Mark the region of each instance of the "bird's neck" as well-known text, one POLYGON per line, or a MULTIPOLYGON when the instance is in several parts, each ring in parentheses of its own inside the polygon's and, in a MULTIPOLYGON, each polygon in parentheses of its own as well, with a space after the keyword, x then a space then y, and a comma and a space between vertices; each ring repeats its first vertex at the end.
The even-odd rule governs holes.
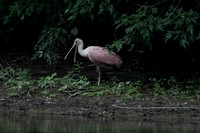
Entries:
POLYGON ((84 45, 82 42, 80 45, 79 43, 78 50, 79 54, 84 57, 88 57, 88 56, 87 52, 83 49, 84 45))

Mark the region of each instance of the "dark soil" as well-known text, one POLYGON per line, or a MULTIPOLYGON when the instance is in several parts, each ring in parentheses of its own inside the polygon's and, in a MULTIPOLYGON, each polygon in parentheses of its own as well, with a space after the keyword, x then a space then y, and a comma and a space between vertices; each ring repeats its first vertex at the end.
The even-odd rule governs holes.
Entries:
POLYGON ((46 114, 54 114, 76 116, 81 116, 98 118, 99 117, 109 119, 115 119, 120 120, 118 119, 137 120, 135 119, 146 120, 173 121, 198 122, 200 119, 200 106, 199 101, 195 101, 191 102, 186 100, 170 99, 170 103, 166 100, 160 100, 158 99, 154 101, 150 100, 149 101, 129 100, 123 100, 122 98, 110 95, 105 96, 101 97, 92 97, 80 96, 69 97, 64 94, 57 94, 56 98, 51 102, 45 102, 44 98, 39 95, 34 95, 30 98, 14 97, 6 97, 2 95, 0 97, 0 113, 16 113, 35 114, 39 113, 46 114), (181 105, 177 105, 178 102, 181 105))
MULTIPOLYGON (((161 98, 153 99, 153 97, 149 95, 144 95, 142 99, 150 99, 148 100, 138 100, 134 99, 130 100, 124 100, 123 98, 111 95, 108 95, 100 97, 90 97, 79 95, 71 96, 67 94, 55 92, 56 96, 51 102, 46 102, 45 98, 39 94, 31 94, 31 97, 27 97, 27 93, 22 94, 15 96, 8 96, 6 91, 1 81, 0 82, 0 113, 9 113, 36 114, 40 113, 49 114, 54 114, 80 116, 100 118, 111 119, 120 120, 118 119, 134 120, 138 119, 143 120, 173 121, 196 122, 200 121, 200 101, 196 99, 183 99, 171 96, 166 99, 161 98)), ((26 68, 30 70, 34 77, 43 76, 56 72, 61 76, 67 73, 72 65, 65 64, 55 65, 50 67, 47 65, 43 65, 39 62, 29 62, 31 58, 24 56, 17 60, 9 58, 7 55, 1 63, 2 67, 10 66, 18 68, 26 68)), ((161 73, 149 71, 144 72, 132 72, 132 73, 120 70, 108 72, 108 77, 111 75, 116 75, 123 80, 134 78, 136 75, 139 76, 143 75, 150 76, 154 75, 159 76, 161 75, 168 76, 172 74, 167 72, 161 73)), ((95 83, 97 74, 95 73, 95 69, 92 65, 91 69, 87 67, 85 74, 89 76, 95 83)))

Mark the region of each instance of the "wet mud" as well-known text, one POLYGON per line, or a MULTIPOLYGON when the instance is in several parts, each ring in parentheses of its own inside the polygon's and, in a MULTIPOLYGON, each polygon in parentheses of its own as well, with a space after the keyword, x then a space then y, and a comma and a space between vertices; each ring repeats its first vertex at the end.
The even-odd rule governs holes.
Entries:
MULTIPOLYGON (((99 97, 95 96, 91 97, 79 95, 70 96, 69 94, 55 92, 56 95, 51 102, 47 102, 43 96, 37 93, 27 96, 27 93, 22 94, 13 96, 8 96, 6 90, 3 85, 2 81, 0 81, 0 113, 25 114, 50 114, 88 117, 95 118, 99 118, 115 120, 148 120, 167 121, 174 122, 172 121, 193 122, 200 122, 200 100, 196 99, 191 100, 191 99, 174 98, 173 96, 169 96, 168 99, 160 98, 154 98, 150 95, 144 95, 141 100, 136 99, 126 100, 121 97, 119 97, 112 95, 107 95, 99 97)), ((62 76, 67 73, 72 65, 67 64, 62 64, 54 65, 50 67, 47 65, 42 65, 40 62, 32 64, 27 57, 20 57, 21 60, 16 61, 10 58, 5 60, 1 60, 2 67, 11 66, 18 68, 25 68, 29 69, 33 77, 44 76, 52 74, 53 72, 57 72, 58 76, 62 76)), ((138 74, 135 70, 133 73, 127 72, 130 68, 126 67, 121 69, 123 70, 127 69, 127 71, 122 71, 118 70, 114 72, 106 72, 111 75, 116 75, 123 80, 134 78, 134 76, 138 76, 138 74)), ((84 74, 90 78, 95 82, 97 78, 97 74, 94 66, 88 66, 84 74)), ((147 76, 151 77, 153 72, 151 71, 140 72, 141 76, 147 76)), ((172 75, 170 73, 164 73, 164 77, 172 75)), ((159 73, 155 73, 159 76, 162 75, 159 73)))
POLYGON ((95 118, 100 118, 116 120, 150 120, 167 121, 198 122, 200 119, 200 104, 198 100, 197 101, 177 100, 170 99, 170 105, 168 100, 161 99, 144 101, 136 100, 124 100, 120 97, 109 95, 101 97, 89 97, 78 95, 80 96, 69 97, 65 94, 57 94, 56 98, 51 102, 46 102, 44 98, 39 95, 34 95, 30 98, 10 97, 4 97, 2 94, 0 97, 0 113, 33 114, 45 114, 60 115, 79 116, 95 118), (179 105, 176 104, 179 103, 179 105))

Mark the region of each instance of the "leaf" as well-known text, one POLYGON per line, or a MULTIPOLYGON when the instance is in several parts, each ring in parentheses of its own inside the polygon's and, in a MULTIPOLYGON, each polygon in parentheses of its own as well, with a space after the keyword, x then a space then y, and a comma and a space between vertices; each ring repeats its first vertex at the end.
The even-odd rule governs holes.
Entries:
POLYGON ((101 15, 103 13, 104 9, 102 8, 101 7, 98 13, 98 15, 101 15))
POLYGON ((187 26, 187 32, 189 32, 192 36, 193 34, 193 27, 195 27, 191 24, 187 26))
POLYGON ((24 14, 20 17, 21 22, 23 20, 24 20, 25 17, 24 14))
POLYGON ((119 52, 122 47, 122 43, 121 40, 117 40, 116 42, 115 40, 111 46, 112 50, 114 48, 116 48, 117 52, 119 52))
POLYGON ((3 21, 4 19, 3 24, 6 24, 10 22, 10 16, 8 16, 4 17, 3 21))
POLYGON ((57 40, 58 38, 59 32, 55 32, 54 35, 57 40))
POLYGON ((152 13, 155 14, 157 13, 158 9, 159 8, 152 8, 152 13))
POLYGON ((89 16, 93 22, 94 19, 94 17, 93 13, 89 13, 89 16))
POLYGON ((64 13, 66 14, 69 13, 69 8, 67 8, 64 13))
POLYGON ((172 32, 171 31, 167 31, 167 34, 166 32, 164 39, 166 43, 169 39, 173 38, 172 37, 172 32))
POLYGON ((149 30, 145 29, 140 31, 142 32, 141 33, 142 37, 144 40, 150 37, 149 30))
POLYGON ((164 31, 163 25, 161 24, 157 24, 156 27, 158 30, 159 31, 164 31))
POLYGON ((184 48, 186 49, 189 43, 186 39, 182 39, 180 42, 180 45, 184 48))
POLYGON ((71 15, 68 19, 68 21, 74 20, 76 17, 76 15, 71 15))
POLYGON ((149 27, 148 27, 151 32, 154 30, 154 26, 153 25, 149 25, 149 27))
POLYGON ((53 78, 58 74, 56 72, 52 74, 51 77, 53 78))

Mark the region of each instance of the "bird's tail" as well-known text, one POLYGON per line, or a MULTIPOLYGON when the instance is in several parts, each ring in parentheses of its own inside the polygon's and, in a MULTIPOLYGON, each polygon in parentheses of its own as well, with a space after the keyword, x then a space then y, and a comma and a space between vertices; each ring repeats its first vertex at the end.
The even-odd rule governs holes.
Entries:
POLYGON ((115 58, 115 65, 117 68, 121 68, 120 67, 122 63, 122 60, 120 56, 119 56, 115 53, 114 52, 112 53, 115 58))

